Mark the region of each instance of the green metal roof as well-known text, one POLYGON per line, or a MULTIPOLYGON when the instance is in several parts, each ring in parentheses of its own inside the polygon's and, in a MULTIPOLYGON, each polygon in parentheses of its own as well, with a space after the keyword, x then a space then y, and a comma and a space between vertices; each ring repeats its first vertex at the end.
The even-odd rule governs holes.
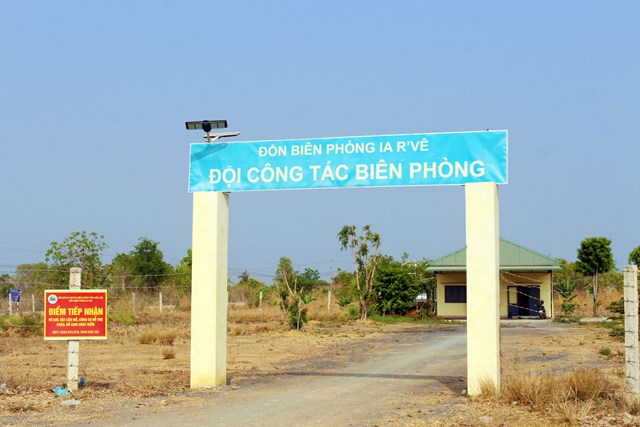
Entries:
MULTIPOLYGON (((501 238, 500 241, 500 270, 523 271, 538 271, 561 270, 560 261, 542 254, 533 250, 501 238)), ((466 271, 466 248, 461 249, 439 258, 429 263, 427 270, 440 272, 445 271, 466 271)))

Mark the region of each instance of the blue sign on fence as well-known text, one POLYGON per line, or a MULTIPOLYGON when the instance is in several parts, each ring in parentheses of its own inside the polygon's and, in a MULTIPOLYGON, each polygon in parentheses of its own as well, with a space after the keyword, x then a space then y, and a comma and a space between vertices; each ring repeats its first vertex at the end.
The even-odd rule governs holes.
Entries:
POLYGON ((19 303, 21 298, 21 291, 18 289, 10 289, 9 292, 9 297, 10 301, 19 303))
POLYGON ((447 185, 457 185, 475 182, 507 183, 507 131, 472 132, 367 136, 313 139, 200 144, 191 144, 189 192, 219 191, 224 192, 293 189, 371 187, 447 185))

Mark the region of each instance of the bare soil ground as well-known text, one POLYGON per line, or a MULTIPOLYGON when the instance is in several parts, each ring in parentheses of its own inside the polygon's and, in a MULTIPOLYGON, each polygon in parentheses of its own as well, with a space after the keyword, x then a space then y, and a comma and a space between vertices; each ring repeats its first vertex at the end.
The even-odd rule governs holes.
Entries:
MULTIPOLYGON (((71 407, 60 404, 70 396, 58 397, 50 390, 66 381, 66 342, 43 341, 40 337, 21 337, 9 330, 0 340, 0 425, 60 425, 64 424, 121 425, 145 424, 164 425, 212 424, 217 415, 227 425, 434 425, 457 426, 495 425, 523 426, 570 425, 623 425, 624 408, 600 401, 567 409, 566 413, 538 411, 524 404, 509 404, 489 399, 470 399, 464 396, 466 367, 466 334, 464 324, 407 324, 385 325, 368 321, 347 323, 313 322, 303 331, 287 331, 276 321, 259 316, 231 322, 228 349, 228 385, 205 391, 189 391, 189 359, 188 312, 161 315, 138 315, 134 326, 110 324, 110 335, 107 341, 81 342, 80 371, 87 384, 71 397, 82 403, 71 407), (173 332, 173 342, 141 344, 142 336, 157 336, 166 331, 173 332)), ((546 321, 508 321, 502 325, 502 357, 503 377, 515 370, 523 370, 535 375, 547 372, 562 372, 578 366, 599 369, 611 382, 612 392, 620 394, 624 388, 623 343, 610 337, 607 329, 546 321)))

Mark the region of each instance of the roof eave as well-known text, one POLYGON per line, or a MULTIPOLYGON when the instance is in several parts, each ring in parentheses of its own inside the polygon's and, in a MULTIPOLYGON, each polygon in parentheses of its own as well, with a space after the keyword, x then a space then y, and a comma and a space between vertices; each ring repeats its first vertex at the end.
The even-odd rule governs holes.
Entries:
MULTIPOLYGON (((502 271, 556 271, 563 269, 559 266, 501 266, 500 269, 502 271)), ((425 270, 433 272, 466 272, 466 266, 436 266, 432 267, 429 267, 425 270)))

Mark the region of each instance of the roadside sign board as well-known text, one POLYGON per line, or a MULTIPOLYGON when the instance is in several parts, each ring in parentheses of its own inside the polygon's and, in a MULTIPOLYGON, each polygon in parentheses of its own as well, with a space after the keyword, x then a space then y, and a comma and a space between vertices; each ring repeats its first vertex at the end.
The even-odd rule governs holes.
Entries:
POLYGON ((507 130, 470 132, 410 134, 378 136, 367 136, 309 139, 200 144, 191 144, 189 192, 219 191, 224 192, 295 189, 452 185, 479 182, 507 183, 507 130))
POLYGON ((44 340, 98 340, 107 338, 107 290, 45 290, 44 300, 44 340))
POLYGON ((21 299, 21 291, 18 289, 10 289, 9 292, 9 300, 12 302, 20 303, 21 299))

